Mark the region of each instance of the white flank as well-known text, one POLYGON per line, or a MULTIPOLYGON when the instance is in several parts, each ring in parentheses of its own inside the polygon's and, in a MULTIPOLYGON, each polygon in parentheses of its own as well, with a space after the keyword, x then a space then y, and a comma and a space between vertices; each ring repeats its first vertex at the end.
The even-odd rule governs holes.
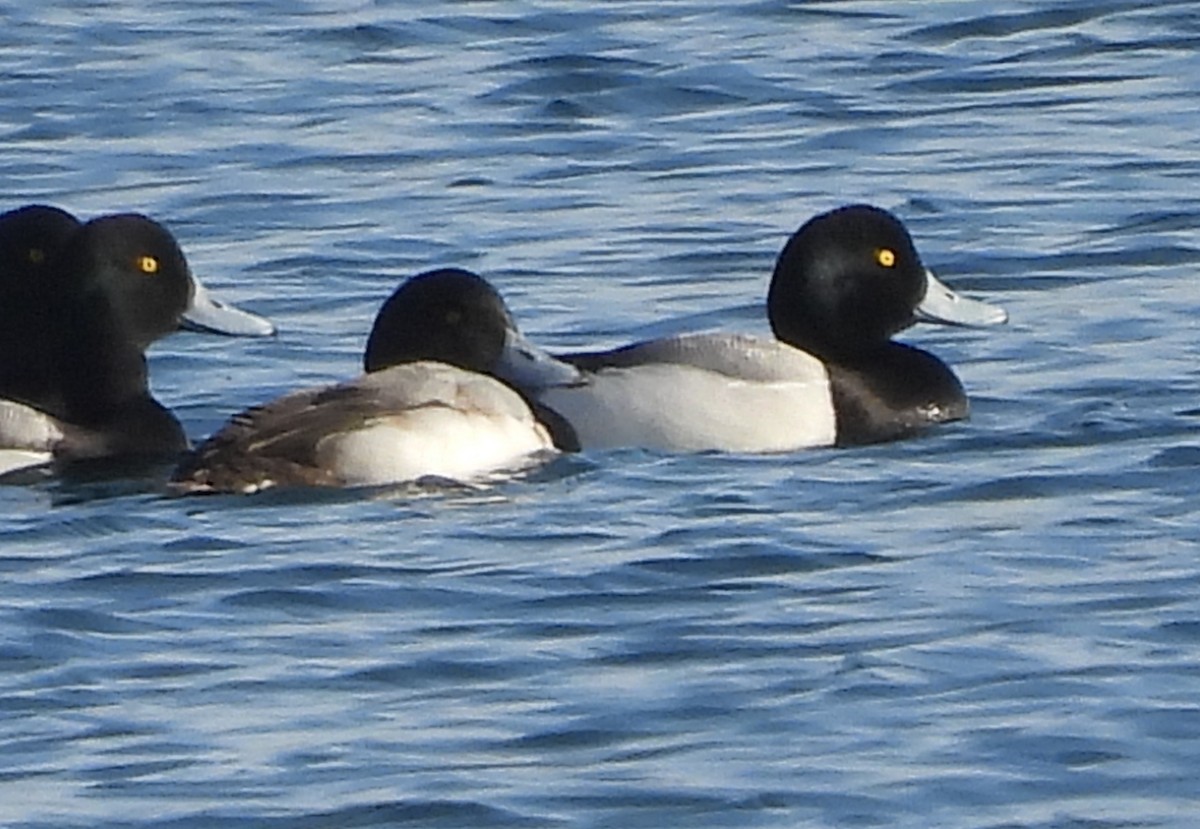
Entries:
POLYGON ((52 460, 52 454, 48 452, 39 452, 23 450, 0 449, 0 476, 18 470, 39 466, 48 463, 52 460))
POLYGON ((722 451, 768 453, 831 445, 836 437, 836 422, 827 374, 820 362, 810 356, 811 366, 794 379, 747 380, 695 366, 662 363, 598 371, 583 385, 549 388, 537 394, 540 401, 566 418, 576 430, 583 448, 641 447, 666 451, 722 451))
POLYGON ((379 418, 361 429, 324 438, 317 445, 317 458, 319 465, 332 471, 349 485, 368 486, 416 480, 427 475, 468 482, 496 471, 518 468, 527 465, 535 454, 555 448, 546 430, 531 418, 516 418, 500 413, 484 413, 441 406, 428 406, 379 418))
POLYGON ((0 401, 0 474, 47 463, 52 460, 52 448, 63 436, 61 429, 54 418, 32 407, 11 401, 0 401))
POLYGON ((39 452, 50 451, 56 443, 63 438, 63 433, 58 421, 53 417, 35 408, 9 400, 0 400, 0 449, 34 450, 39 452))

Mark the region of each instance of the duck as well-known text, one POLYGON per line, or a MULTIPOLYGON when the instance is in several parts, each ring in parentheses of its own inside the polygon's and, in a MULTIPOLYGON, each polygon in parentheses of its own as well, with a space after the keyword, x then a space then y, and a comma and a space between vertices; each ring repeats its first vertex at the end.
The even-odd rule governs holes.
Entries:
MULTIPOLYGON (((344 382, 296 391, 238 414, 194 450, 173 472, 168 488, 176 494, 251 494, 278 487, 372 487, 433 479, 469 483, 528 468, 557 453, 579 448, 568 424, 536 403, 532 406, 515 390, 492 373, 502 363, 518 376, 543 376, 542 363, 553 359, 521 337, 506 304, 490 283, 475 273, 457 268, 442 268, 420 273, 401 284, 379 308, 364 350, 364 374, 344 382)), ((574 376, 575 369, 560 363, 558 368, 574 376)))
POLYGON ((907 227, 888 210, 866 204, 850 204, 812 217, 791 235, 777 257, 765 303, 773 338, 724 333, 696 333, 639 342, 609 350, 554 355, 580 373, 574 380, 557 370, 541 375, 516 365, 508 377, 530 398, 569 422, 583 450, 633 447, 672 452, 714 451, 772 453, 819 447, 848 447, 905 439, 938 424, 968 418, 970 404, 961 382, 942 360, 922 349, 891 339, 919 321, 969 327, 1005 323, 1008 315, 1002 308, 955 293, 924 266, 907 227))
MULTIPOLYGON (((85 225, 71 213, 53 205, 32 204, 0 214, 0 399, 21 401, 52 413, 61 410, 62 383, 50 361, 55 341, 63 338, 60 321, 65 308, 79 301, 82 288, 95 278, 90 262, 60 263, 56 260, 70 237, 85 225)), ((168 327, 236 337, 268 337, 277 332, 270 320, 216 299, 185 264, 156 282, 173 281, 186 288, 188 298, 181 314, 168 327)), ((143 349, 164 334, 159 322, 174 313, 155 306, 157 294, 146 288, 145 274, 118 270, 105 289, 131 339, 143 349)), ((125 243, 132 250, 142 238, 161 235, 166 229, 141 214, 103 216, 78 245, 93 247, 97 257, 118 253, 122 234, 130 234, 125 243)), ((172 236, 167 247, 179 247, 172 236)))
POLYGON ((0 399, 26 400, 36 405, 49 405, 54 397, 49 358, 47 309, 55 304, 55 291, 49 280, 50 262, 69 236, 82 224, 74 215, 58 207, 40 204, 31 204, 0 214, 0 399))
POLYGON ((223 303, 214 303, 193 275, 178 242, 164 225, 140 213, 102 215, 82 224, 60 209, 33 205, 0 216, 0 294, 19 297, 21 302, 0 310, 0 449, 7 453, 0 461, 3 470, 54 460, 64 464, 101 458, 175 456, 191 445, 177 419, 149 393, 145 350, 151 343, 179 328, 190 315, 196 327, 213 332, 258 336, 274 333, 274 326, 267 320, 223 303))

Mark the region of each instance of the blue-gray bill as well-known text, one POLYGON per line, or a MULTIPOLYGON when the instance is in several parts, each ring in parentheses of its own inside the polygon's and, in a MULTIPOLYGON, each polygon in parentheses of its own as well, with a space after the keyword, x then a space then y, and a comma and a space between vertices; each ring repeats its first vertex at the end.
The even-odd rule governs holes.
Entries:
POLYGON ((573 366, 557 359, 528 340, 520 332, 510 328, 506 333, 505 343, 494 370, 495 375, 521 389, 539 389, 563 385, 570 385, 580 381, 581 376, 579 370, 573 366))
POLYGON ((261 337, 274 335, 276 331, 274 324, 264 318, 213 298, 199 280, 194 280, 195 288, 190 305, 184 312, 181 327, 194 331, 244 337, 261 337))
POLYGON ((962 326, 985 326, 1002 324, 1008 321, 1007 312, 998 306, 965 297, 955 292, 935 277, 934 273, 926 269, 927 289, 924 298, 915 311, 917 321, 962 326))

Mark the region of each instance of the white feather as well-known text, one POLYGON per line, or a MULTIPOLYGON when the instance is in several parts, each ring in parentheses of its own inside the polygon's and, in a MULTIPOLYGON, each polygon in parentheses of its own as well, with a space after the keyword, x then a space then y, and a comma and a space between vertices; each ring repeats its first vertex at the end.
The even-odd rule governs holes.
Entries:
POLYGON ((414 409, 375 420, 362 428, 324 438, 317 445, 317 460, 319 465, 330 470, 349 485, 376 485, 434 476, 461 481, 467 481, 503 469, 515 469, 529 464, 539 452, 553 451, 553 444, 545 430, 530 417, 520 418, 504 413, 474 411, 436 406, 414 409))
POLYGON ((0 400, 0 449, 33 450, 40 452, 49 452, 63 437, 62 429, 57 419, 35 408, 9 400, 0 400))
POLYGON ((537 392, 537 399, 566 418, 575 429, 584 448, 642 447, 670 451, 703 451, 778 452, 833 444, 836 437, 836 420, 827 372, 819 359, 781 343, 743 336, 691 335, 647 344, 638 353, 641 364, 599 369, 582 384, 548 387, 537 392))
POLYGON ((53 458, 51 452, 38 452, 22 450, 0 449, 0 475, 19 470, 43 465, 50 462, 53 458))
POLYGON ((0 400, 0 474, 48 463, 53 459, 52 450, 55 444, 62 439, 63 433, 56 419, 32 407, 11 401, 0 400))

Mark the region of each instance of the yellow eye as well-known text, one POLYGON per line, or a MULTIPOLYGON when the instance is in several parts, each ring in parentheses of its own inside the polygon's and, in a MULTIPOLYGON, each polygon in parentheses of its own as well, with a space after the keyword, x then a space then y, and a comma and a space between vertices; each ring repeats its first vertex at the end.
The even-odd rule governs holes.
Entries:
POLYGON ((891 268, 895 266, 896 262, 896 255, 893 250, 886 248, 881 248, 876 250, 875 257, 878 264, 886 268, 891 268))
POLYGON ((159 268, 159 261, 153 256, 146 255, 141 257, 137 261, 137 266, 142 272, 149 275, 157 272, 159 268))
POLYGON ((28 258, 31 263, 35 265, 40 265, 44 263, 45 259, 45 251, 39 248, 31 248, 28 252, 28 258))
POLYGON ((448 310, 445 316, 445 322, 449 325, 454 326, 461 323, 464 315, 459 309, 448 310))

